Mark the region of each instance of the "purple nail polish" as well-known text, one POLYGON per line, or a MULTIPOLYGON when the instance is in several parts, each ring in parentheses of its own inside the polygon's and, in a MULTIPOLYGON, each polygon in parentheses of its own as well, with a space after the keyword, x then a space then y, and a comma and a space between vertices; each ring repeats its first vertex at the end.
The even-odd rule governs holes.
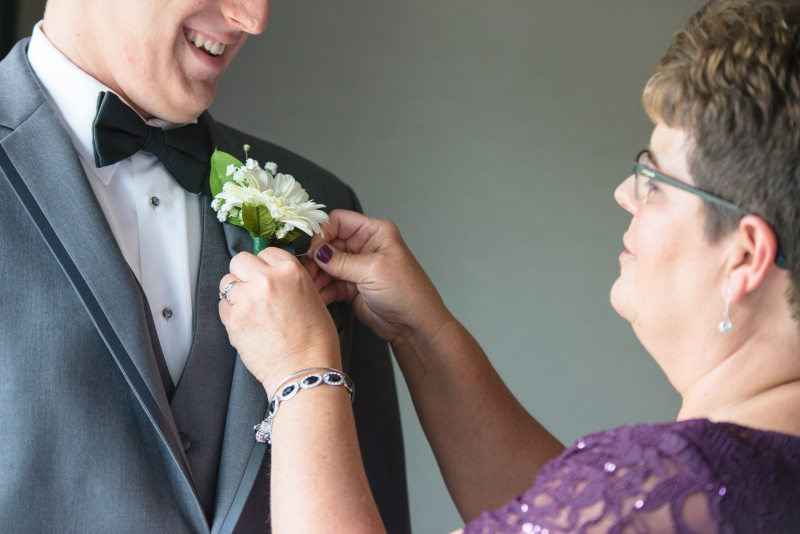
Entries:
POLYGON ((316 258, 323 263, 327 264, 331 259, 333 255, 333 250, 326 244, 322 244, 318 249, 316 253, 316 258))

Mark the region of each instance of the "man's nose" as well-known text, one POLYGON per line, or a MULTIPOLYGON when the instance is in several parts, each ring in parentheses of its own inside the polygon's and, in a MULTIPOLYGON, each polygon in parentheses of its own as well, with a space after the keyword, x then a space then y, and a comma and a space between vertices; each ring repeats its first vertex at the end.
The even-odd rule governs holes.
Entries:
POLYGON ((267 26, 269 7, 269 0, 226 0, 222 8, 222 11, 225 18, 233 23, 243 31, 250 34, 261 34, 267 26))

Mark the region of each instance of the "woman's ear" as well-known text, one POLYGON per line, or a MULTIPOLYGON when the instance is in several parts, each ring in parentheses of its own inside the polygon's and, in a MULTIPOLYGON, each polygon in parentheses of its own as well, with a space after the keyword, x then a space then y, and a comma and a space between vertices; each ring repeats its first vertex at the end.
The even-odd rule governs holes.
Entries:
POLYGON ((731 259, 728 276, 731 288, 731 303, 737 303, 748 293, 758 288, 768 275, 772 269, 777 268, 775 261, 778 249, 777 239, 773 230, 761 217, 754 215, 745 215, 740 220, 731 244, 733 253, 731 259))

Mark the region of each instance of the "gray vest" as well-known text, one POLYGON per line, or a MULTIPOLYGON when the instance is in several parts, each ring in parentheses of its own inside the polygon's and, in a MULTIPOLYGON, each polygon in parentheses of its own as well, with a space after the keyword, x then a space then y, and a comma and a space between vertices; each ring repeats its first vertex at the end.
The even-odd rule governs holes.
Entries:
POLYGON ((148 323, 161 376, 197 494, 209 522, 213 517, 219 461, 233 370, 236 354, 228 342, 225 329, 219 319, 216 306, 210 304, 218 301, 218 281, 228 270, 229 258, 222 228, 207 205, 203 208, 202 245, 199 266, 198 285, 195 296, 195 312, 192 345, 184 370, 177 384, 173 385, 166 366, 148 306, 148 323))

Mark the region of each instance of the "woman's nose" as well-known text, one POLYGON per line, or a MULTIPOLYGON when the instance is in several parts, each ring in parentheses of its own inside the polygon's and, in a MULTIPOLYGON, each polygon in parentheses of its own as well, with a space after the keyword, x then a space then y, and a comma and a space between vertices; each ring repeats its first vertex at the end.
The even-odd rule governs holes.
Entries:
POLYGON ((631 175, 621 182, 615 190, 614 197, 617 203, 624 209, 634 215, 639 203, 635 197, 634 187, 635 177, 632 173, 631 175))

